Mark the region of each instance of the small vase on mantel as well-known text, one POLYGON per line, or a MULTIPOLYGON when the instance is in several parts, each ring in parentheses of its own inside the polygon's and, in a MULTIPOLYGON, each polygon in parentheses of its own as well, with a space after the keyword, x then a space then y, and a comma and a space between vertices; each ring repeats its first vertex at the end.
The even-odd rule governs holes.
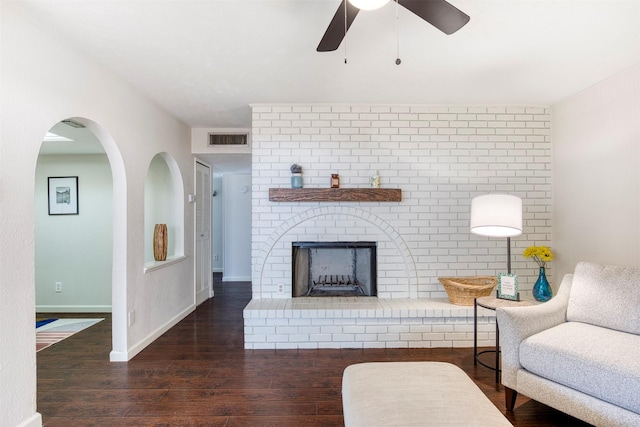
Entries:
POLYGON ((302 168, 300 165, 296 164, 292 164, 290 167, 291 175, 292 173, 291 180, 291 188, 302 188, 303 186, 302 173, 302 168))
POLYGON ((536 301, 545 302, 551 299, 552 295, 552 289, 546 277, 545 271, 545 267, 540 267, 539 272, 539 276, 533 287, 532 293, 536 301))
POLYGON ((293 173, 291 177, 291 188, 301 188, 303 187, 302 174, 300 173, 293 173))

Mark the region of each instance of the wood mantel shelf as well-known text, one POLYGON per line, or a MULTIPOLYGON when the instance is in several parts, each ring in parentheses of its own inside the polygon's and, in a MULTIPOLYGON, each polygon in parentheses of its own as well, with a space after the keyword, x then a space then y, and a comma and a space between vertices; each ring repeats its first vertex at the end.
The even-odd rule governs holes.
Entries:
POLYGON ((401 189, 373 188, 269 188, 269 200, 275 202, 376 202, 399 202, 403 199, 401 189))

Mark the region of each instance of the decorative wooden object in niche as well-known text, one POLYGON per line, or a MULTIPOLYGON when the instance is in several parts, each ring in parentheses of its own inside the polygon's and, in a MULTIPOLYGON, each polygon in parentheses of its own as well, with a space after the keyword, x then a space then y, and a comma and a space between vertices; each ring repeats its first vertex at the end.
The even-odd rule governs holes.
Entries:
POLYGON ((316 202, 399 202, 403 199, 401 189, 373 188, 302 188, 298 189, 280 188, 269 188, 269 200, 275 202, 297 202, 301 201, 316 202))
POLYGON ((167 257, 168 238, 167 225, 165 224, 155 224, 153 244, 154 256, 155 261, 165 261, 167 257))

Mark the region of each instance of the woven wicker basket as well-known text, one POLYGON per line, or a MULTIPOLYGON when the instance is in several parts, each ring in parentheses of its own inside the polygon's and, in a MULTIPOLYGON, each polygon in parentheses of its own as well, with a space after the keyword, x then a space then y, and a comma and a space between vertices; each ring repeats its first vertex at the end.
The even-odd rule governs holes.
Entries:
POLYGON ((471 306, 474 302, 474 298, 490 295, 497 282, 497 278, 489 276, 474 276, 470 277, 459 277, 439 278, 448 295, 449 299, 452 304, 458 305, 471 306))

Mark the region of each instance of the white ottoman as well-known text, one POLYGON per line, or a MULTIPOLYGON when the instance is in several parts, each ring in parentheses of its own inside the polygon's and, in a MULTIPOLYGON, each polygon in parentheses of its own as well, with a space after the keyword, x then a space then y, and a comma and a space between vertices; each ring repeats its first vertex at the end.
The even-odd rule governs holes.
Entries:
POLYGON ((484 426, 491 427, 512 425, 465 373, 458 367, 449 363, 435 362, 377 362, 351 365, 344 370, 342 386, 342 396, 345 427, 400 426, 484 426))

